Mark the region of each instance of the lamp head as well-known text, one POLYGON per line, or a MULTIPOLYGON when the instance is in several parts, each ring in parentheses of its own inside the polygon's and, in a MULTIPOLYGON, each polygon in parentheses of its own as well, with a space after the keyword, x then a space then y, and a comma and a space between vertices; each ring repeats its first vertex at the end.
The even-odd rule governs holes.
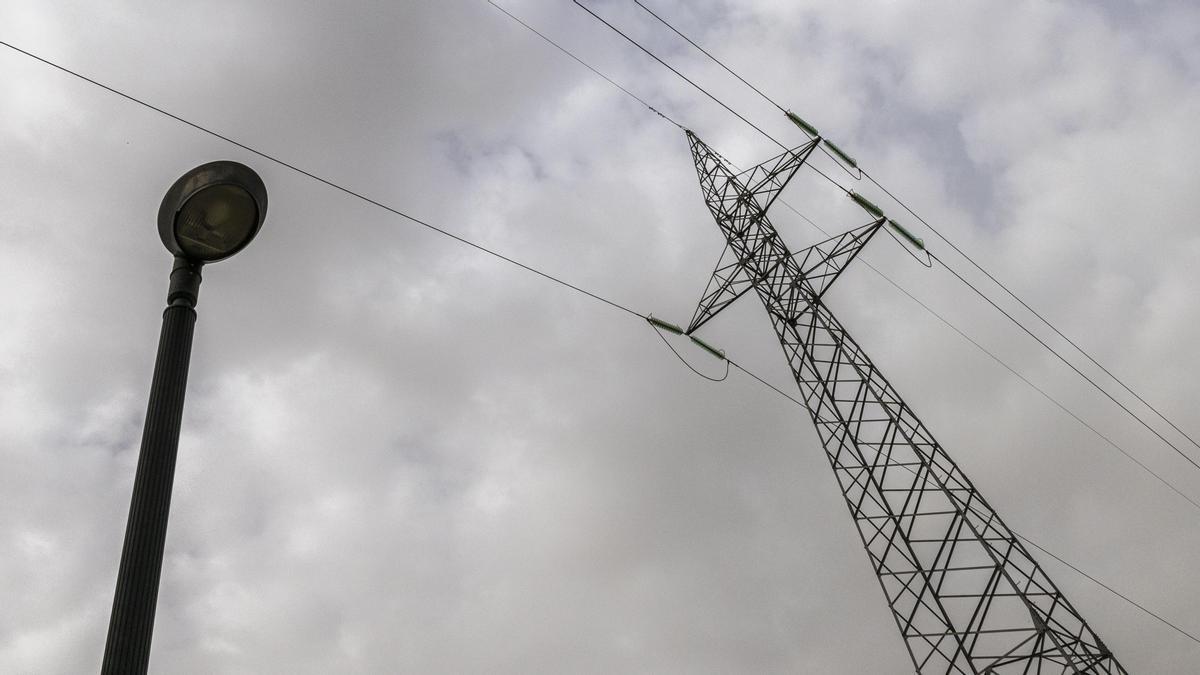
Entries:
POLYGON ((265 217, 267 206, 266 189, 260 177, 251 169, 235 161, 215 161, 196 167, 179 178, 166 193, 159 210, 158 225, 161 240, 171 253, 199 263, 213 262, 230 257, 246 246, 256 235, 265 217))

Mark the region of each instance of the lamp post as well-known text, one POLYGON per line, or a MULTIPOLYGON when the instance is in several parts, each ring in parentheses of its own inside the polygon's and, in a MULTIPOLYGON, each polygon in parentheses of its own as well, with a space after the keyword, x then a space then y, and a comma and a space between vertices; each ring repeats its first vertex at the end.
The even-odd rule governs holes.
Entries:
POLYGON ((253 170, 233 161, 218 161, 199 166, 180 177, 168 190, 160 207, 158 221, 159 235, 174 260, 149 399, 102 667, 103 675, 139 674, 147 671, 181 421, 202 265, 232 256, 254 239, 264 219, 267 205, 265 184, 253 170))

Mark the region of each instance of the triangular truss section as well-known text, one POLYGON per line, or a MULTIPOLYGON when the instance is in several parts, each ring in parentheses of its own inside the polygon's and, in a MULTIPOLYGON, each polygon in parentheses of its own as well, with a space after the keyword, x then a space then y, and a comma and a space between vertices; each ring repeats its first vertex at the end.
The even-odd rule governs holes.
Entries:
POLYGON ((747 259, 738 256, 727 243, 686 331, 689 335, 746 292, 753 288, 753 280, 746 265, 747 259))
POLYGON ((767 210, 816 147, 816 142, 810 142, 735 175, 719 155, 689 131, 687 137, 691 146, 705 201, 727 240, 727 244, 687 331, 689 335, 765 277, 799 271, 797 265, 767 217, 767 210), (767 261, 768 270, 761 266, 760 261, 767 261), (757 269, 747 266, 755 260, 757 269))
POLYGON ((813 293, 812 301, 819 300, 847 266, 885 223, 885 219, 881 218, 873 222, 842 234, 828 239, 804 250, 796 255, 802 276, 804 280, 813 293))

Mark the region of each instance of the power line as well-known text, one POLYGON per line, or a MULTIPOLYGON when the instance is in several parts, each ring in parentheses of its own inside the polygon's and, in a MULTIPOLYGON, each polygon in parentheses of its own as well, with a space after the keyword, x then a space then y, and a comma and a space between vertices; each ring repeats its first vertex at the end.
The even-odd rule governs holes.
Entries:
MULTIPOLYGON (((672 66, 640 43, 600 16, 584 5, 578 0, 572 0, 573 3, 663 66, 682 79, 743 122, 786 151, 791 151, 788 147, 742 115, 704 88, 672 66)), ((849 195, 851 191, 840 184, 818 168, 807 161, 803 166, 815 172, 843 192, 849 195)))
POLYGON ((728 361, 736 368, 757 381, 761 384, 769 388, 779 395, 785 398, 807 410, 805 404, 780 389, 734 361, 728 361))
POLYGON ((1014 531, 1014 535, 1026 543, 1031 545, 1067 567, 1154 618, 1200 645, 1200 639, 1120 592, 1060 557, 1023 535, 1014 531))
MULTIPOLYGON (((1173 629, 1194 642, 1200 645, 1200 639, 1187 631, 1090 574, 1063 558, 1050 551, 1021 533, 1011 529, 1014 536, 1031 545, 1095 584, 1163 624, 1173 629)), ((731 360, 730 364, 793 403, 807 409, 803 403, 731 360)), ((901 466, 912 475, 918 475, 911 466, 901 466)))
POLYGON ((1007 286, 989 272, 926 221, 867 172, 863 171, 864 176, 937 236, 1022 306, 1125 390, 1153 412, 1173 429, 1189 441, 1194 446, 1200 449, 1200 444, 1171 420, 1098 361, 1093 356, 1060 330, 1040 313, 1033 308, 1007 286))
MULTIPOLYGON (((1200 505, 1130 454, 1117 444, 1025 377, 993 353, 898 284, 864 259, 865 264, 905 295, 973 345, 1005 368, 1077 421, 1124 455, 1167 487, 1199 509, 1200 505)), ((1200 643, 1195 636, 1108 585, 1069 562, 1019 533, 1014 531, 1014 535, 1043 552, 1122 600, 1195 642, 1200 643)), ((640 101, 640 99, 576 56, 490 0, 488 2, 534 33, 571 57, 627 94, 640 101)), ((733 360, 726 357, 727 364, 739 370, 780 396, 803 408, 807 408, 803 403, 733 360)), ((783 202, 789 209, 806 221, 817 230, 828 236, 828 233, 815 222, 786 202, 783 202)), ((709 380, 714 379, 697 371, 683 359, 656 329, 660 338, 670 347, 677 357, 695 373, 709 380)), ((591 14, 593 13, 585 7, 583 8, 591 14)), ((641 6, 639 0, 634 1, 641 6)), ((725 377, 729 376, 727 369, 725 377)), ((651 108, 652 112, 659 112, 651 108)), ((661 61, 655 55, 655 59, 661 61)))
MULTIPOLYGON (((584 5, 578 0, 571 0, 579 7, 600 22, 689 84, 743 122, 780 147, 786 152, 791 151, 788 147, 715 96, 634 39, 584 5)), ((846 188, 815 166, 806 162, 803 166, 815 172, 846 194, 851 194, 850 190, 846 188)))
POLYGON ((576 5, 652 58, 704 94, 716 103, 786 151, 789 148, 720 100, 642 45, 584 5, 577 0, 572 0, 576 5))
MULTIPOLYGON (((1200 504, 1104 434, 1056 399, 1022 375, 1014 368, 909 292, 863 257, 859 259, 877 275, 886 281, 985 354, 1000 364, 1068 415, 1130 460, 1151 476, 1194 506, 1200 510, 1200 504)), ((640 101, 642 100, 593 67, 565 48, 554 42, 492 1, 488 0, 489 3, 535 34, 606 80, 623 92, 640 101)), ((828 238, 831 234, 785 200, 777 200, 828 238)), ((768 386, 794 401, 795 399, 763 381, 768 386)), ((725 159, 735 171, 742 169, 725 159)))
MULTIPOLYGON (((1200 443, 1170 419, 1069 337, 952 241, 918 214, 903 201, 875 179, 871 174, 860 167, 855 167, 867 179, 939 238, 1024 308, 1110 378, 1196 447, 1200 450, 1200 443)), ((782 112, 788 113, 784 108, 670 23, 638 0, 634 0, 635 4, 702 53, 782 112)), ((1043 342, 1044 346, 1065 362, 1061 355, 1043 342)), ((1144 426, 1148 426, 1142 419, 1126 409, 1133 416, 1144 426)), ((1181 451, 1168 442, 1177 453, 1181 451)), ((822 147, 827 156, 833 157, 822 147)))
MULTIPOLYGON (((1001 312, 1025 332, 1035 339, 1039 344, 1053 354, 1124 411, 1166 444, 1175 452, 1185 459, 1199 471, 1200 465, 1162 434, 1152 427, 1138 415, 1119 401, 1094 380, 1086 375, 1078 368, 1047 343, 1026 327, 1018 320, 1010 314, 1001 309, 998 304, 993 301, 976 287, 972 285, 963 277, 948 267, 939 259, 943 266, 949 270, 963 283, 967 285, 995 308, 1001 312)), ((771 136, 715 97, 690 79, 683 75, 670 65, 583 5, 577 0, 573 0, 574 3, 653 58, 725 108, 765 136, 782 147, 786 147, 771 136)), ((905 207, 910 212, 961 255, 969 260, 973 265, 981 270, 983 269, 968 256, 950 242, 941 234, 913 212, 905 207)), ((805 164, 849 195, 850 191, 845 188, 814 166, 805 164)), ((864 172, 870 180, 882 189, 877 182, 864 172)), ((710 58, 717 60, 712 55, 705 52, 710 58)), ((891 193, 884 189, 888 195, 895 199, 891 193)), ((1168 421, 1172 427, 1178 429, 1174 424, 1168 421)), ((667 22, 656 15, 659 21, 667 22)), ((988 276, 995 281, 994 277, 988 276)))
POLYGON ((1081 377, 1162 441, 1199 471, 1200 465, 1164 436, 1109 393, 1091 378, 1053 349, 1044 341, 1021 323, 936 255, 930 252, 932 258, 974 292, 1049 351, 1081 377))
MULTIPOLYGON (((1010 528, 1011 535, 1032 546, 1104 589, 1160 622, 1168 626, 1196 643, 1200 645, 1200 639, 1168 620, 1125 595, 1068 561, 1053 553, 1024 535, 1010 528)), ((910 466, 904 465, 900 467, 912 475, 917 476, 917 471, 910 466)))
POLYGON ((659 328, 652 322, 648 322, 658 336, 668 348, 677 358, 683 364, 696 375, 706 380, 713 382, 722 382, 726 380, 729 374, 731 362, 726 358, 722 358, 725 362, 726 366, 724 375, 720 378, 712 377, 701 372, 689 363, 675 348, 667 339, 659 328))
POLYGON ((0 45, 4 46, 123 98, 244 150, 363 201, 452 239, 481 251, 561 285, 591 297, 628 313, 641 317, 642 315, 616 302, 590 292, 553 275, 525 264, 505 255, 394 208, 292 164, 191 121, 62 66, 1 40, 0 45))
POLYGON ((644 100, 583 60, 547 36, 508 11, 504 8, 491 0, 487 0, 488 3, 560 51, 612 85, 643 105, 655 114, 669 122, 681 130, 685 130, 683 126, 661 111, 652 106, 644 100))
POLYGON ((637 5, 656 19, 680 37, 707 56, 725 70, 777 108, 782 112, 787 112, 784 108, 752 84, 743 78, 698 44, 693 41, 638 0, 633 0, 637 5))
MULTIPOLYGON (((1 45, 130 101, 267 160, 440 234, 505 261, 563 286, 642 319, 649 317, 614 301, 570 283, 502 254, 368 197, 325 178, 242 143, 93 79, 1 40, 1 45)), ((1195 641, 1200 643, 1195 637, 1155 613, 1036 544, 1029 542, 1085 577, 1149 615, 1195 641)), ((801 402, 735 362, 727 359, 728 363, 792 402, 803 407, 801 402)))
POLYGON ((1172 491, 1200 510, 1200 504, 1127 451, 1121 446, 1023 375, 991 351, 894 281, 885 276, 883 278, 899 291, 924 309, 930 314, 1004 368, 1091 432, 1127 458, 1172 491))

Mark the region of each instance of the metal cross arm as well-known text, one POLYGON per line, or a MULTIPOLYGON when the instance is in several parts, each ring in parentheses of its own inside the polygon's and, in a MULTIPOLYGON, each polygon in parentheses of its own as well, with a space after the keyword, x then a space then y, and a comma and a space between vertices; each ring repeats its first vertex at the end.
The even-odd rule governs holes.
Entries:
POLYGON ((795 287, 792 292, 770 294, 775 301, 768 304, 769 310, 784 320, 794 322, 819 298, 885 222, 883 218, 795 253, 790 252, 767 217, 767 210, 815 148, 816 142, 812 141, 737 174, 732 173, 717 153, 689 131, 687 135, 692 150, 706 203, 726 238, 726 244, 685 334, 691 334, 751 289, 763 284, 772 286, 783 284, 795 287))

